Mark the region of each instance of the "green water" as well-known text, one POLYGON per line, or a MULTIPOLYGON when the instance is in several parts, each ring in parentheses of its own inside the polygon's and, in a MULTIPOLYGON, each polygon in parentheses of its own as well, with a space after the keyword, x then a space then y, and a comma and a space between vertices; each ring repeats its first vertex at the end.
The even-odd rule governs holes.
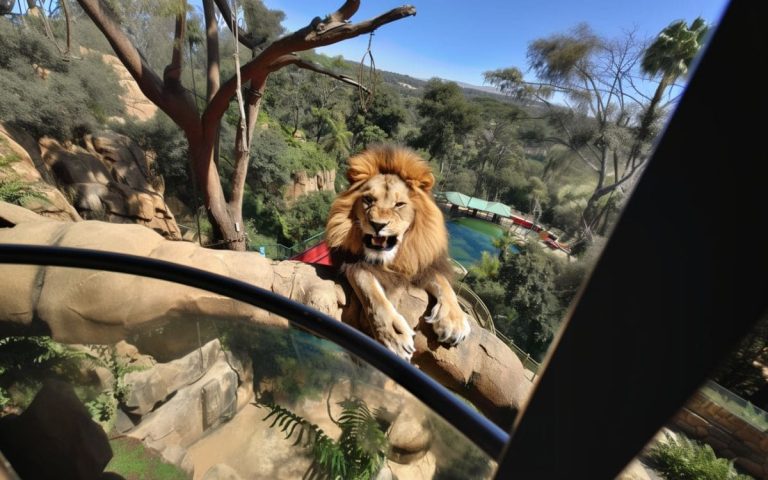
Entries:
POLYGON ((473 218, 460 217, 448 220, 446 224, 449 234, 449 249, 451 257, 466 267, 470 266, 480 260, 483 251, 487 251, 494 256, 498 256, 499 250, 493 246, 493 240, 502 236, 504 231, 500 226, 486 221, 473 218))

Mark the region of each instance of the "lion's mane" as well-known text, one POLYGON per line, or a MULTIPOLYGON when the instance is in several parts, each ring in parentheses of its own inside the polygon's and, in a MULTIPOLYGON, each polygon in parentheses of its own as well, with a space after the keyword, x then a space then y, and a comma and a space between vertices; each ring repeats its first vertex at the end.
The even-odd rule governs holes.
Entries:
POLYGON ((429 165, 410 149, 397 146, 380 145, 372 147, 361 153, 350 158, 347 176, 350 186, 346 191, 338 195, 331 207, 326 230, 326 240, 329 247, 354 256, 363 256, 363 234, 354 213, 356 202, 361 201, 361 190, 367 181, 378 174, 393 174, 398 176, 408 185, 410 198, 415 212, 414 218, 392 263, 386 266, 387 270, 398 273, 411 281, 437 269, 445 273, 448 256, 448 235, 442 214, 431 196, 431 190, 435 181, 429 165))

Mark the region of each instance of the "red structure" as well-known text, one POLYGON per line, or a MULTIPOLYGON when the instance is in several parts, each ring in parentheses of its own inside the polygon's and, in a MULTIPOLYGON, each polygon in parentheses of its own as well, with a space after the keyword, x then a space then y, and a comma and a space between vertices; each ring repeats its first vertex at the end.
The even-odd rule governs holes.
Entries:
POLYGON ((329 248, 323 239, 320 243, 290 258, 291 260, 295 260, 310 264, 316 264, 320 265, 333 266, 330 249, 329 248))

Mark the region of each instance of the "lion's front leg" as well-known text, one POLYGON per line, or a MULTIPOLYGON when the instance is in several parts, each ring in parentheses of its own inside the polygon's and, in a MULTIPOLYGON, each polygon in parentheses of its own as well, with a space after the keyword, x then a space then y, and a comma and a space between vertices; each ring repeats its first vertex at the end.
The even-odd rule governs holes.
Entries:
POLYGON ((469 335, 470 329, 470 324, 465 313, 461 310, 456 296, 448 280, 442 274, 437 274, 433 281, 429 282, 425 287, 428 292, 436 298, 436 302, 429 316, 425 317, 425 321, 432 324, 434 330, 438 337, 438 342, 456 345, 462 341, 469 335))
POLYGON ((388 299, 380 281, 364 265, 354 264, 347 264, 344 269, 349 282, 363 306, 366 316, 370 320, 374 337, 396 354, 409 362, 415 350, 414 337, 415 333, 404 317, 399 313, 388 299))

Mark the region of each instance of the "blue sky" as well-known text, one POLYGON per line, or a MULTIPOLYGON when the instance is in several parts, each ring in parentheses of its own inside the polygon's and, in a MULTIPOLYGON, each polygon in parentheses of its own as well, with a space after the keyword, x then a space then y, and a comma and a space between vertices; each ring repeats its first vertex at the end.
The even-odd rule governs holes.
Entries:
MULTIPOLYGON (((600 36, 619 37, 624 31, 635 29, 641 38, 652 37, 674 20, 683 19, 689 22, 699 15, 715 24, 724 9, 725 0, 552 0, 493 0, 462 2, 451 0, 410 0, 417 9, 417 16, 400 20, 379 29, 374 37, 372 50, 378 68, 426 79, 434 76, 479 85, 483 83, 482 72, 512 66, 525 67, 525 53, 529 41, 554 33, 565 31, 581 22, 587 22, 600 36)), ((323 16, 342 5, 343 0, 264 0, 270 8, 283 10, 286 14, 285 26, 291 31, 304 26, 315 16, 323 16)), ((342 55, 347 59, 359 61, 365 52, 368 40, 367 35, 318 50, 329 55, 342 55)), ((361 8, 351 20, 358 21, 373 17, 401 4, 394 0, 363 0, 361 8)))

